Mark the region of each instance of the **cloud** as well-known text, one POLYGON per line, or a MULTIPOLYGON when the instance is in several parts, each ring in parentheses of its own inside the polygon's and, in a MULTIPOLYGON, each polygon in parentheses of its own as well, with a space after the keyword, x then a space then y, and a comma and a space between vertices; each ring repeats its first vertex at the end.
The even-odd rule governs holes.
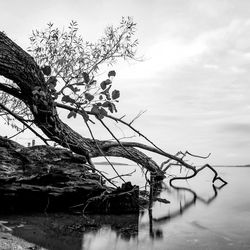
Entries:
POLYGON ((250 64, 250 59, 249 55, 250 49, 250 19, 240 20, 242 19, 236 19, 231 21, 228 25, 209 31, 203 33, 197 38, 201 44, 204 44, 207 49, 203 55, 199 59, 199 63, 202 63, 204 67, 217 70, 218 69, 226 71, 234 74, 245 73, 248 68, 250 64))
MULTIPOLYGON (((220 127, 220 131, 228 132, 231 133, 239 135, 240 134, 246 135, 246 137, 249 137, 250 131, 250 123, 236 122, 227 124, 222 124, 220 127)), ((249 138, 248 142, 250 140, 249 138)))
POLYGON ((193 41, 189 43, 186 43, 180 39, 173 38, 169 37, 160 37, 159 41, 154 44, 146 49, 144 61, 133 65, 133 67, 122 71, 123 76, 129 78, 138 79, 142 78, 147 79, 158 79, 162 71, 166 71, 170 73, 174 70, 179 66, 183 65, 188 64, 198 55, 200 55, 206 51, 206 45, 202 43, 198 40, 193 41))
POLYGON ((121 69, 122 78, 135 80, 142 79, 152 79, 156 80, 163 77, 165 80, 170 77, 181 69, 192 66, 200 67, 204 67, 204 69, 212 71, 219 71, 236 75, 246 73, 250 65, 250 19, 233 19, 228 23, 219 27, 207 30, 200 31, 193 37, 186 37, 182 34, 171 34, 164 33, 159 35, 155 40, 154 44, 145 48, 143 53, 145 60, 134 64, 130 67, 125 67, 121 69))

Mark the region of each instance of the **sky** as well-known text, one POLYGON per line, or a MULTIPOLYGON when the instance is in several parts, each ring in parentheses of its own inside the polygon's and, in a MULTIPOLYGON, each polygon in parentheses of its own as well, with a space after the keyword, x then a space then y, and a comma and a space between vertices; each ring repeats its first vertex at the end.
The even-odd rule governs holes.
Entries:
MULTIPOLYGON (((136 35, 139 39, 138 56, 143 56, 144 60, 140 62, 135 61, 117 64, 113 66, 117 73, 114 83, 115 87, 121 91, 121 98, 118 106, 119 116, 126 114, 127 120, 131 119, 141 111, 147 111, 133 124, 141 131, 166 151, 173 154, 180 150, 202 155, 211 154, 210 158, 205 161, 215 165, 238 165, 250 163, 250 32, 250 1, 246 0, 142 0, 93 0, 89 1, 81 0, 45 0, 41 1, 21 0, 0 0, 0 30, 4 30, 8 36, 25 49, 29 46, 29 38, 32 30, 44 28, 48 22, 52 22, 59 27, 66 27, 72 19, 78 22, 80 31, 84 39, 94 41, 100 37, 106 26, 118 24, 122 16, 132 16, 137 25, 136 35)), ((80 120, 69 121, 83 136, 90 136, 80 120)), ((132 135, 128 131, 120 127, 113 127, 119 137, 132 135)), ((97 127, 95 132, 98 137, 104 138, 108 136, 97 127)), ((33 136, 21 134, 16 141, 21 141, 33 136)), ((6 126, 1 124, 6 134, 14 134, 6 126)))

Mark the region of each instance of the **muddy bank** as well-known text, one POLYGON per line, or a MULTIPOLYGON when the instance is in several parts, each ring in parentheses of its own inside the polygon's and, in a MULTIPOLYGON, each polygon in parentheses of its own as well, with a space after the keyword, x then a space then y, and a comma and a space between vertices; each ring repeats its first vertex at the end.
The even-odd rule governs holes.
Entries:
POLYGON ((83 216, 58 213, 54 213, 50 214, 11 215, 2 216, 0 224, 0 243, 1 241, 0 249, 33 249, 68 250, 68 249, 75 250, 81 250, 84 242, 84 235, 89 232, 93 233, 97 233, 100 228, 106 227, 116 233, 117 237, 127 240, 138 236, 138 220, 139 216, 135 214, 129 214, 121 216, 119 215, 93 215, 83 216))

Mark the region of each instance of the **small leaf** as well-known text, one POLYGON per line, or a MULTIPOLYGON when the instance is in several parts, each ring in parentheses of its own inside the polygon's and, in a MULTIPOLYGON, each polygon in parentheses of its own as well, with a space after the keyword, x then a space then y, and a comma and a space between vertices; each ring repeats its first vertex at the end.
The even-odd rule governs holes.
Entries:
POLYGON ((83 76, 85 83, 89 83, 90 79, 89 74, 85 72, 83 72, 83 76))
POLYGON ((82 109, 80 114, 81 114, 85 122, 87 122, 89 120, 89 116, 84 109, 82 109))
POLYGON ((113 70, 111 71, 109 71, 108 76, 109 77, 113 77, 111 76, 115 77, 116 76, 116 72, 113 70))
POLYGON ((120 91, 118 90, 113 90, 112 95, 112 99, 118 99, 120 96, 120 91))
POLYGON ((106 80, 106 85, 112 84, 112 81, 109 79, 106 80))
POLYGON ((58 40, 58 35, 57 34, 53 34, 52 38, 55 40, 58 40))
POLYGON ((44 100, 43 99, 43 104, 46 106, 48 106, 48 102, 44 100))
POLYGON ((104 107, 108 107, 112 104, 111 103, 107 101, 103 103, 102 106, 104 107))
POLYGON ((99 110, 97 105, 93 105, 92 109, 91 110, 92 113, 99 114, 99 110))
POLYGON ((59 95, 56 91, 53 91, 52 94, 53 99, 57 99, 59 95))
POLYGON ((109 111, 112 112, 110 113, 117 112, 116 106, 112 103, 110 103, 111 105, 110 104, 109 111))
POLYGON ((67 118, 71 118, 72 117, 76 118, 77 113, 73 110, 71 110, 67 117, 67 118))
POLYGON ((85 93, 85 97, 88 101, 92 101, 94 98, 94 96, 88 93, 85 93))
POLYGON ((51 67, 47 65, 46 65, 40 69, 42 70, 42 71, 44 75, 49 76, 51 73, 51 67))
POLYGON ((106 86, 106 81, 103 81, 103 83, 102 81, 100 85, 103 90, 105 89, 107 85, 106 86))
POLYGON ((108 93, 106 93, 106 96, 107 100, 111 100, 110 94, 108 93))
POLYGON ((117 112, 116 108, 114 104, 108 101, 105 102, 101 105, 106 108, 108 108, 108 109, 112 114, 114 111, 117 112))
POLYGON ((44 91, 40 91, 39 94, 40 96, 44 96, 45 98, 46 95, 44 91))
POLYGON ((91 110, 91 112, 95 114, 97 117, 97 118, 102 119, 107 115, 107 111, 101 107, 98 107, 101 105, 96 104, 95 106, 94 104, 91 110))
POLYGON ((55 90, 55 85, 50 83, 48 86, 50 90, 55 90))
POLYGON ((54 84, 52 85, 56 86, 57 80, 55 76, 50 76, 50 77, 47 81, 48 86, 50 84, 54 84))
MULTIPOLYGON (((99 110, 101 115, 106 116, 107 115, 107 111, 103 108, 100 108, 99 110)), ((102 119, 102 118, 101 117, 101 119, 102 119)))
POLYGON ((102 82, 101 83, 100 85, 103 90, 106 89, 107 85, 110 85, 112 82, 108 79, 102 82))
POLYGON ((116 105, 113 103, 112 103, 114 111, 117 112, 116 105))
POLYGON ((33 90, 32 93, 33 95, 38 94, 39 94, 39 91, 37 90, 33 90))
POLYGON ((108 107, 109 110, 112 114, 114 111, 112 104, 111 104, 110 107, 108 107))
POLYGON ((35 89, 33 90, 39 90, 40 92, 41 88, 42 87, 37 86, 33 88, 35 89))
POLYGON ((33 111, 36 115, 38 113, 37 106, 33 104, 33 111))
POLYGON ((68 96, 68 95, 64 95, 66 96, 63 96, 61 100, 62 102, 75 103, 75 100, 68 96))
POLYGON ((100 94, 104 94, 105 95, 107 100, 111 100, 111 99, 109 91, 112 85, 109 85, 109 87, 105 89, 105 90, 100 93, 100 94))

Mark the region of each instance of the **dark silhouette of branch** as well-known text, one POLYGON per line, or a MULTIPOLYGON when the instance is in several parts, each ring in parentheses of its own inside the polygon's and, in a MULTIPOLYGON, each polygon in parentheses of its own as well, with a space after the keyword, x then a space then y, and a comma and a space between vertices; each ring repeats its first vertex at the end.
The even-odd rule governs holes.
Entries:
MULTIPOLYGON (((129 127, 140 135, 153 145, 154 147, 149 146, 141 143, 133 142, 123 142, 117 141, 117 139, 101 119, 99 119, 104 127, 108 130, 111 135, 115 138, 116 142, 112 142, 108 141, 102 145, 102 149, 118 146, 129 147, 136 147, 159 154, 168 158, 170 158, 168 160, 162 163, 161 168, 165 173, 169 167, 174 165, 183 166, 193 171, 193 174, 189 176, 183 177, 175 177, 171 179, 171 182, 178 179, 186 179, 193 178, 197 173, 201 171, 205 168, 207 167, 213 171, 215 175, 213 181, 213 182, 218 179, 222 181, 222 182, 226 184, 228 182, 224 181, 221 177, 218 177, 218 174, 216 170, 209 165, 207 164, 202 167, 198 169, 195 167, 189 164, 183 160, 186 155, 189 155, 193 157, 205 159, 209 157, 210 155, 209 153, 207 156, 203 156, 192 154, 187 151, 184 153, 180 151, 176 155, 172 155, 164 151, 157 146, 150 140, 136 129, 133 127, 128 123, 119 118, 115 118, 115 117, 109 115, 105 115, 105 117, 109 118, 118 122, 120 122, 129 127), (164 164, 168 163, 172 160, 176 161, 176 163, 170 163, 167 167, 163 169, 164 164), (182 155, 182 158, 177 156, 182 155)), ((72 110, 72 107, 67 106, 67 105, 56 103, 57 106, 68 110, 72 110)), ((88 114, 96 117, 96 114, 93 112, 87 111, 88 114)), ((74 108, 75 112, 78 112, 78 110, 74 108)))

